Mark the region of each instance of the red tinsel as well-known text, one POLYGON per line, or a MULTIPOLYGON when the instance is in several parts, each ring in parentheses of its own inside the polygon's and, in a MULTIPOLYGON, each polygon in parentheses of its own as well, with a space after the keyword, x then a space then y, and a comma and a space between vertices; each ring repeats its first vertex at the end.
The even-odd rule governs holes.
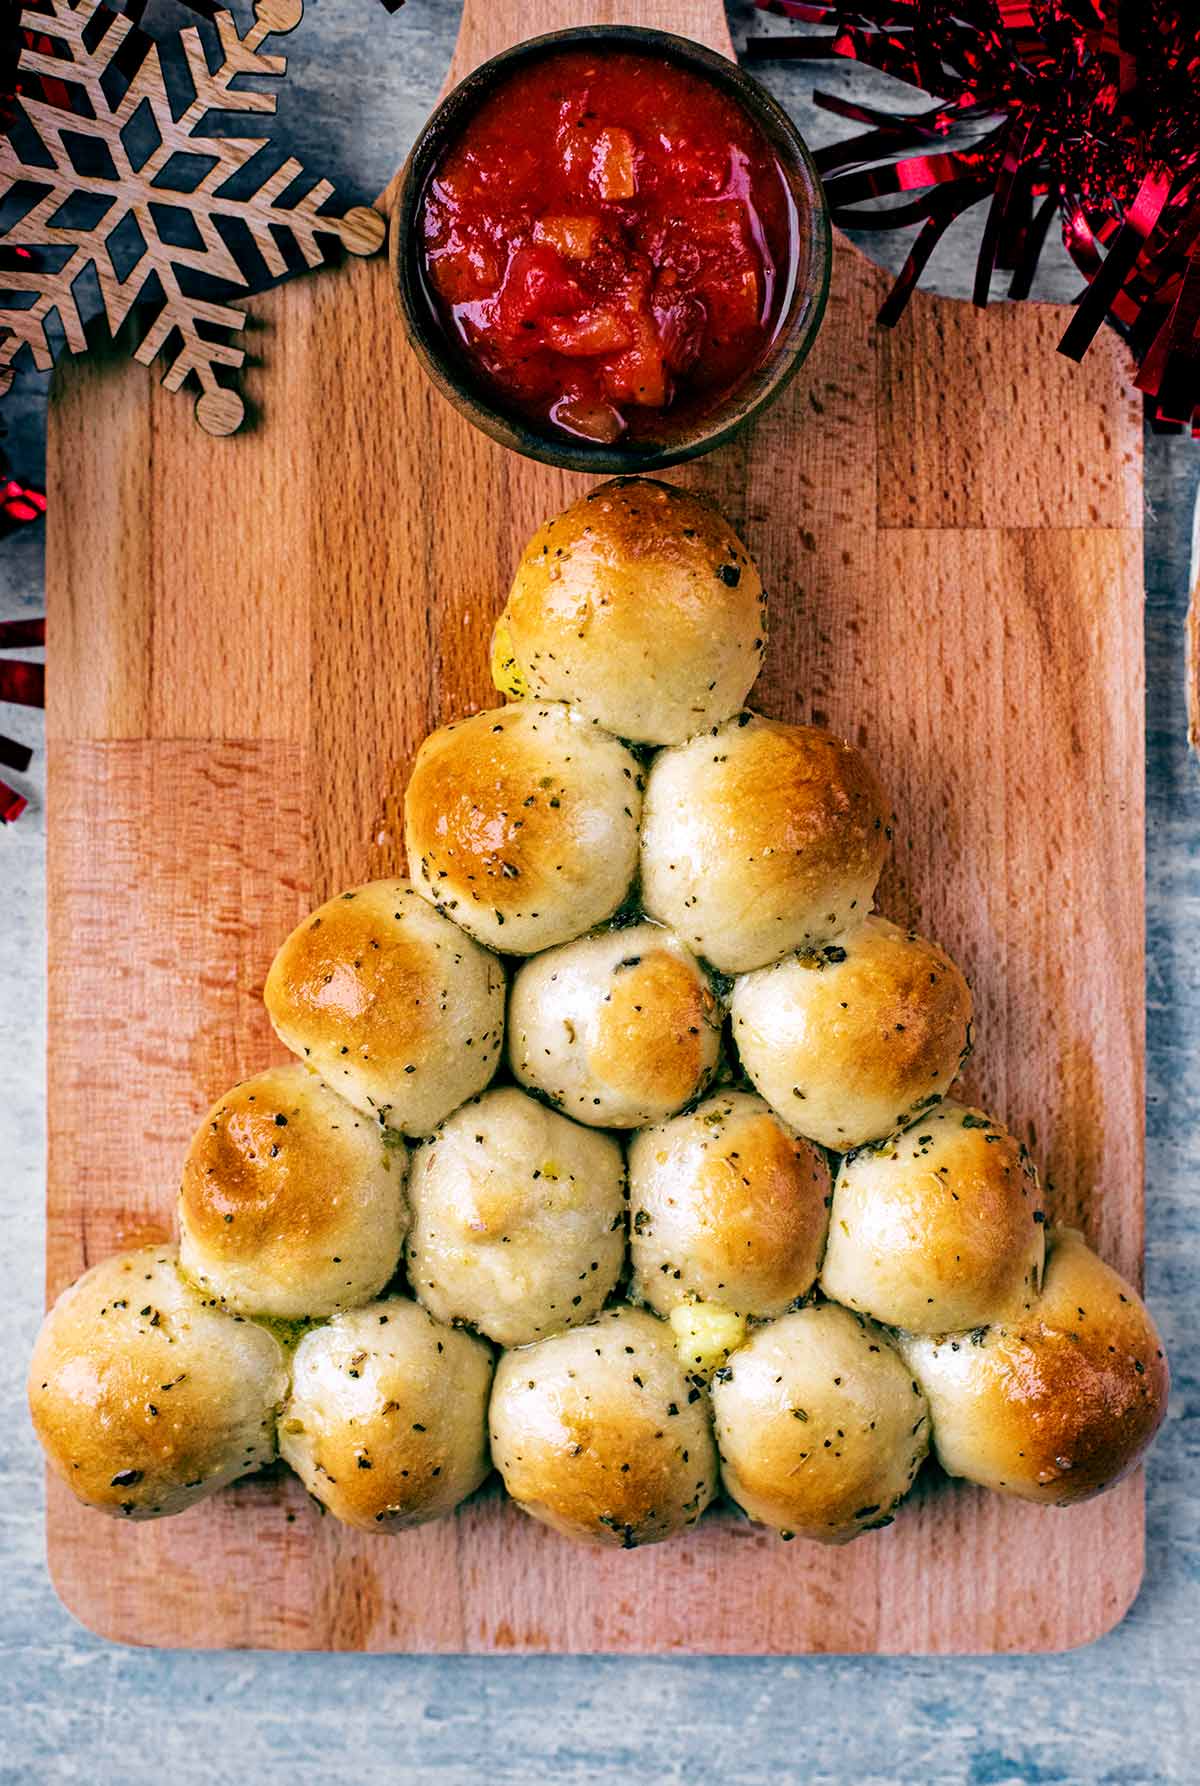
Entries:
MULTIPOLYGON (((44 706, 44 665, 17 662, 0 662, 0 700, 37 707, 44 706)), ((40 619, 0 622, 0 650, 45 645, 45 621, 40 619)), ((27 799, 0 779, 0 825, 14 822, 27 807, 27 799)), ((31 758, 28 748, 0 735, 0 763, 21 773, 28 768, 31 758)))
POLYGON ((922 225, 880 319, 895 322, 943 232, 957 216, 987 199, 989 207, 976 267, 974 301, 986 304, 995 267, 1011 272, 1010 296, 1027 296, 1051 216, 1059 211, 1066 248, 1087 282, 1059 350, 1080 359, 1106 317, 1127 337, 1138 364, 1138 383, 1158 424, 1200 426, 1200 6, 1195 0, 903 0, 849 7, 796 0, 755 0, 760 8, 831 29, 823 35, 751 40, 751 56, 847 57, 871 64, 937 98, 922 111, 893 113, 818 92, 816 102, 869 128, 849 141, 829 146, 817 155, 835 223, 854 229, 922 225), (874 205, 907 194, 903 204, 874 205))
MULTIPOLYGON (((0 535, 39 518, 45 512, 46 498, 40 490, 27 486, 7 475, 3 457, 0 453, 0 535)), ((40 707, 44 705, 44 665, 0 661, 0 701, 40 707)), ((44 619, 0 622, 0 651, 45 644, 44 619)), ((31 753, 27 747, 0 734, 0 765, 22 773, 29 768, 31 753)), ((0 824, 12 823, 25 809, 28 801, 0 779, 0 824)))

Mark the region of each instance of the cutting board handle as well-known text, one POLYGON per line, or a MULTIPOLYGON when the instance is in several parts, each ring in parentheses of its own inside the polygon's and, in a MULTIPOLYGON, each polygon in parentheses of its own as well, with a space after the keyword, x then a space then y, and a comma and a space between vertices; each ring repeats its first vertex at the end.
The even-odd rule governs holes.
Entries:
POLYGON ((628 24, 661 29, 692 38, 732 58, 733 50, 723 0, 465 0, 460 30, 447 81, 447 89, 456 84, 482 62, 518 42, 542 34, 583 25, 628 24))

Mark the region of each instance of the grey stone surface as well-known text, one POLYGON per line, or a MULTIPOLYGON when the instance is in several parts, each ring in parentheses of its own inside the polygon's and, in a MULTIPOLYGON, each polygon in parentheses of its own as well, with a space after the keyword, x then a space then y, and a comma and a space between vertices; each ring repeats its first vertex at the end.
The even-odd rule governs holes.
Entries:
MULTIPOLYGON (((1200 1170, 1200 951, 1200 782, 1186 746, 1182 631, 1200 446, 1163 438, 1147 443, 1149 1023, 1147 1288, 1176 1366, 1172 1412, 1150 1467, 1147 1584, 1123 1626, 1089 1650, 1053 1658, 952 1660, 800 1658, 794 1660, 434 1659, 138 1652, 106 1645, 81 1630, 57 1603, 44 1569, 39 1456, 23 1408, 23 1371, 41 1309, 44 1160, 44 858, 41 754, 26 784, 33 807, 17 827, 0 831, 0 1213, 0 1293, 4 1338, 0 1356, 0 1786, 76 1780, 132 1786, 164 1777, 189 1786, 297 1775, 316 1786, 332 1781, 569 1786, 585 1782, 827 1782, 842 1786, 890 1786, 897 1782, 1137 1786, 1199 1779, 1200 1526, 1192 1479, 1198 1463, 1195 1309, 1200 1289, 1200 1217, 1193 1188, 1200 1170)), ((374 0, 309 0, 306 20, 289 44, 293 71, 280 108, 280 131, 296 152, 338 177, 347 200, 370 195, 389 175, 434 95, 449 55, 458 10, 455 0, 414 0, 390 21, 374 0)), ((34 535, 0 544, 0 615, 41 611, 41 543, 34 535)), ((29 385, 17 416, 8 405, 13 455, 28 467, 39 453, 39 393, 29 385)), ((960 291, 969 275, 969 230, 937 263, 941 287, 960 291)), ((772 69, 770 83, 805 118, 803 71, 772 69)), ((0 729, 40 742, 40 718, 7 708, 0 729)), ((734 23, 744 30, 751 7, 735 0, 734 23)), ((1063 293, 1060 267, 1046 283, 1063 293)))

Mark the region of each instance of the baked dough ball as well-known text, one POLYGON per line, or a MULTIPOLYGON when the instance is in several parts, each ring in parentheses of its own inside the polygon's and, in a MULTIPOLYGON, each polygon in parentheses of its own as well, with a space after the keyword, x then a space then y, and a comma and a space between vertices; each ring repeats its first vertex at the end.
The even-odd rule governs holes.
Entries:
POLYGON ((403 1189, 407 1160, 403 1144, 386 1146, 376 1123, 340 1098, 299 1063, 273 1068, 236 1086, 213 1106, 193 1138, 184 1166, 179 1208, 182 1268, 195 1283, 237 1314, 287 1319, 329 1315, 372 1299, 395 1273, 409 1219, 403 1189))
POLYGON ((820 1151, 788 1131, 756 1095, 729 1090, 708 1098, 693 1111, 633 1136, 628 1159, 633 1272, 632 1295, 666 1316, 682 1301, 712 1302, 744 1316, 766 1317, 779 1315, 811 1289, 820 1265, 829 1217, 830 1171, 820 1151))
POLYGON ((413 882, 426 897, 479 940, 505 952, 526 955, 571 940, 613 915, 624 900, 635 875, 643 777, 637 761, 626 747, 566 705, 529 702, 476 715, 433 732, 419 751, 405 799, 407 852, 413 882))
POLYGON ((670 931, 655 925, 645 924, 584 937, 526 962, 513 978, 508 1015, 508 1054, 515 1078, 545 1094, 579 1122, 629 1129, 669 1117, 700 1093, 710 1081, 718 1065, 723 1012, 706 975, 690 952, 670 931))
POLYGON ((493 676, 502 692, 572 702, 586 716, 620 737, 652 744, 676 744, 739 709, 760 670, 766 639, 766 605, 758 572, 741 541, 714 505, 693 493, 651 480, 623 477, 600 485, 537 531, 522 557, 493 645, 493 676))
POLYGON ((1090 1250, 1078 1233, 1068 1229, 1049 1230, 1043 1292, 1027 1313, 977 1332, 948 1336, 899 1336, 899 1345, 930 1401, 937 1458, 948 1473, 1024 1499, 1065 1506, 1088 1499, 1116 1483, 1138 1464, 1167 1413, 1169 1368, 1155 1323, 1134 1289, 1090 1250))
POLYGON ((514 1087, 494 1090, 458 1111, 413 1156, 410 1184, 413 1219, 407 1250, 409 1276, 415 1294, 440 1321, 466 1321, 503 1346, 519 1346, 593 1318, 615 1285, 624 1259, 624 1164, 617 1141, 576 1125, 514 1087))
POLYGON ((370 1531, 396 1532, 442 1517, 478 1488, 491 1470, 487 1439, 487 1408, 492 1372, 490 1348, 464 1332, 441 1326, 410 1298, 392 1297, 340 1316, 303 1337, 294 1355, 292 1389, 280 1422, 280 1451, 311 1493, 342 1522, 370 1531))
POLYGON ((740 973, 769 964, 790 951, 827 944, 869 911, 890 837, 884 797, 871 767, 859 752, 827 732, 745 713, 659 756, 653 761, 646 790, 641 862, 643 906, 650 915, 673 927, 684 941, 724 973, 740 973))
POLYGON ((917 1475, 929 1447, 929 1412, 926 1400, 898 1352, 878 1327, 831 1303, 802 1309, 758 1330, 717 1375, 711 1394, 724 1490, 752 1519, 791 1535, 831 1544, 845 1543, 866 1530, 886 1524, 917 1475))
POLYGON ((1029 1307, 1039 1290, 1044 1254, 1043 1213, 1037 1176, 1025 1150, 998 1121, 949 1099, 943 1101, 890 1141, 863 1149, 843 1160, 837 1175, 821 1286, 827 1296, 893 1326, 919 1332, 954 1332, 1012 1316, 1029 1307))
POLYGON ((349 1102, 386 1125, 412 1135, 429 1134, 452 1109, 487 1086, 499 1060, 503 1037, 505 983, 502 965, 438 913, 404 880, 379 880, 333 898, 303 921, 278 950, 264 988, 267 1009, 279 1039, 349 1102))
POLYGON ((947 1093, 969 1045, 972 997, 960 971, 939 947, 883 918, 872 915, 833 943, 795 955, 738 979, 732 995, 733 1035, 744 1070, 767 1101, 795 1130, 840 1153, 900 1129, 947 1093))
POLYGON ((123 1253, 94 1266, 60 1296, 42 1323, 29 1369, 28 1396, 35 1430, 52 1466, 82 1502, 111 1515, 142 1519, 178 1513, 231 1482, 271 1462, 276 1452, 276 1417, 287 1390, 287 1366, 282 1347, 268 1331, 222 1313, 192 1290, 179 1274, 176 1247, 166 1244, 123 1253))
POLYGON ((575 1540, 629 1549, 665 1539, 697 1520, 715 1493, 717 1466, 706 1397, 679 1364, 668 1328, 644 1311, 619 1306, 602 1314, 596 1322, 504 1356, 497 1369, 490 1410, 492 1455, 510 1496, 530 1515, 575 1540))

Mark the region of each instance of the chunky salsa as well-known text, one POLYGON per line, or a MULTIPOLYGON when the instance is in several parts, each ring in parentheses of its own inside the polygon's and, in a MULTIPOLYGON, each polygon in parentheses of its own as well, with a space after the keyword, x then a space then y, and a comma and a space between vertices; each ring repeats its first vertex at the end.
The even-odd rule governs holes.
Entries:
POLYGON ((718 403, 760 358, 781 318, 795 261, 795 209, 780 162, 759 125, 713 82, 664 58, 644 52, 566 48, 529 63, 493 89, 437 165, 423 198, 420 223, 427 281, 441 320, 505 406, 577 437, 608 443, 625 436, 652 438, 668 407, 700 415, 718 403))

